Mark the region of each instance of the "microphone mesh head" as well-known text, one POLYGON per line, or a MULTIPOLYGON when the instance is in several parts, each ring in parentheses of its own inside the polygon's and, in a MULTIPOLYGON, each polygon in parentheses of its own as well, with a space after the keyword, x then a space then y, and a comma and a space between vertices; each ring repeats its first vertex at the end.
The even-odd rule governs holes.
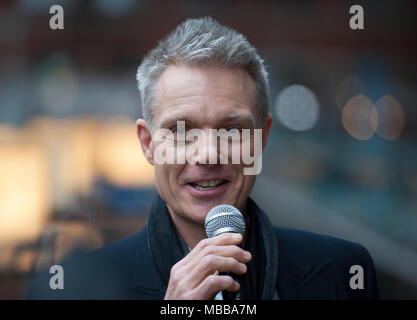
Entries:
POLYGON ((244 235, 245 231, 245 221, 243 216, 238 209, 230 205, 219 205, 210 210, 206 217, 205 222, 205 227, 206 233, 209 238, 216 236, 222 233, 229 232, 239 233, 244 235))

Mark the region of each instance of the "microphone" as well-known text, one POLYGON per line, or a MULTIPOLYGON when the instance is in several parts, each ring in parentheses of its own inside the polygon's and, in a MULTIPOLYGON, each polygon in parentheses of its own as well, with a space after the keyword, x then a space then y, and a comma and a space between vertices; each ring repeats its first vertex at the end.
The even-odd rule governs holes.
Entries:
MULTIPOLYGON (((240 211, 236 208, 230 205, 218 205, 209 211, 205 219, 205 229, 206 233, 209 238, 214 237, 223 233, 239 233, 243 236, 245 232, 246 228, 245 220, 243 216, 240 211)), ((224 300, 234 300, 235 294, 231 292, 223 290, 222 293, 224 300)))

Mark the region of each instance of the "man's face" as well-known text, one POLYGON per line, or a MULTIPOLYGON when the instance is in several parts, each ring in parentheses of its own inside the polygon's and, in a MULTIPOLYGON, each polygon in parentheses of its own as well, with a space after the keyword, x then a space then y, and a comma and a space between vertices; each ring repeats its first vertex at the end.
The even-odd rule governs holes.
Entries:
MULTIPOLYGON (((155 139, 155 131, 162 128, 171 130, 175 134, 178 121, 185 121, 186 130, 197 128, 202 130, 208 135, 209 129, 224 129, 235 132, 245 129, 255 129, 259 123, 254 82, 247 72, 239 68, 169 66, 160 77, 157 83, 155 96, 156 104, 154 111, 152 136, 148 140, 141 139, 142 147, 146 149, 145 154, 150 162, 155 166, 155 179, 158 192, 166 203, 173 219, 195 224, 202 225, 209 210, 220 204, 230 204, 244 212, 246 201, 251 191, 255 181, 255 175, 244 175, 242 161, 238 164, 232 164, 231 156, 227 164, 209 164, 209 153, 219 154, 220 150, 212 143, 204 143, 204 148, 194 158, 195 164, 159 164, 154 161, 155 149, 159 143, 155 139)), ((270 115, 262 133, 262 143, 264 147, 271 122, 270 115)))

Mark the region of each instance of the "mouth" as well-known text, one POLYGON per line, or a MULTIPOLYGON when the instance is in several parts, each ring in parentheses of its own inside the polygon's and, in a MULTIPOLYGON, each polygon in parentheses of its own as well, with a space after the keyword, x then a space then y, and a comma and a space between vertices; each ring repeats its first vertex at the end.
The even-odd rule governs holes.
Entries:
POLYGON ((203 191, 210 190, 214 189, 226 182, 226 180, 222 180, 216 179, 218 180, 209 180, 201 181, 193 183, 189 183, 192 187, 199 191, 203 191))
POLYGON ((229 182, 228 180, 218 179, 211 179, 209 180, 203 180, 187 183, 186 187, 192 196, 197 197, 216 197, 221 195, 225 193, 227 189, 229 182))

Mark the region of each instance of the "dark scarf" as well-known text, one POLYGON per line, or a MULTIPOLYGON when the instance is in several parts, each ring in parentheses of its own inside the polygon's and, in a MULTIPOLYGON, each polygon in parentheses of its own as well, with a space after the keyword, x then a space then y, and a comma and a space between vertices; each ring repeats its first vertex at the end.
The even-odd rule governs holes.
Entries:
MULTIPOLYGON (((252 259, 247 265, 248 271, 244 277, 237 280, 241 283, 240 295, 243 300, 257 299, 273 299, 277 281, 278 265, 278 248, 275 233, 271 223, 267 216, 256 204, 252 199, 248 198, 246 212, 246 218, 248 231, 244 249, 252 253, 252 259)), ((167 287, 172 266, 185 256, 183 241, 177 233, 164 201, 157 195, 148 218, 148 236, 151 253, 155 264, 167 287)))

